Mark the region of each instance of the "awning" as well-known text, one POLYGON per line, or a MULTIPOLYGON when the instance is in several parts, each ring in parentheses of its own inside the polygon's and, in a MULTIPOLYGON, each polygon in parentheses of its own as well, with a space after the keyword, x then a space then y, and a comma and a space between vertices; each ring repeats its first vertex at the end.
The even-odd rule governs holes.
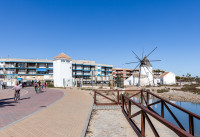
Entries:
POLYGON ((45 68, 37 68, 37 72, 46 72, 48 70, 45 68))
POLYGON ((22 78, 17 78, 17 81, 22 81, 22 78))

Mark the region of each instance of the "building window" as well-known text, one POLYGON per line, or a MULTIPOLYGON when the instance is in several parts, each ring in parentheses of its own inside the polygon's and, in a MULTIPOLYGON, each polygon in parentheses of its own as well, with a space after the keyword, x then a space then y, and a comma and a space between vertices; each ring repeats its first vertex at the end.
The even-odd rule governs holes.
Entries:
POLYGON ((25 64, 24 63, 20 63, 19 62, 18 67, 23 68, 24 68, 25 64))

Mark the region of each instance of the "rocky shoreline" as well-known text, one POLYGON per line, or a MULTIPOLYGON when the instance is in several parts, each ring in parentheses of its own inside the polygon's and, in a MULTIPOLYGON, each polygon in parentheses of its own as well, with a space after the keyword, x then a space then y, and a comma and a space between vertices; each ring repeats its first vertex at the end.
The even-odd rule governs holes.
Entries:
POLYGON ((159 93, 156 92, 156 94, 163 98, 167 99, 168 100, 174 101, 189 102, 196 103, 200 103, 200 96, 199 94, 195 94, 190 92, 179 91, 175 90, 170 90, 169 92, 159 93))

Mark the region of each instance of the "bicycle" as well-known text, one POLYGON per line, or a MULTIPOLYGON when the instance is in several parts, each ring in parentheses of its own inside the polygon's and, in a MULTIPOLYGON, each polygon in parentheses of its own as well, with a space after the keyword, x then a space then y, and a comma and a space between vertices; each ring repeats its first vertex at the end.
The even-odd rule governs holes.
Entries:
POLYGON ((41 93, 43 92, 43 88, 39 86, 38 89, 39 90, 36 92, 41 93))
POLYGON ((14 101, 17 102, 20 98, 20 93, 19 92, 21 91, 17 91, 15 92, 14 101))

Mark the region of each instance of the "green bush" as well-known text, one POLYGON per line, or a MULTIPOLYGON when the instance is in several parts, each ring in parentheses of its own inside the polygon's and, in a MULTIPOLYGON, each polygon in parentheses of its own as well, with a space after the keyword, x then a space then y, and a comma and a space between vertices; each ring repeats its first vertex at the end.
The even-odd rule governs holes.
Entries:
POLYGON ((54 88, 54 84, 52 83, 47 83, 47 87, 52 88, 54 88))

